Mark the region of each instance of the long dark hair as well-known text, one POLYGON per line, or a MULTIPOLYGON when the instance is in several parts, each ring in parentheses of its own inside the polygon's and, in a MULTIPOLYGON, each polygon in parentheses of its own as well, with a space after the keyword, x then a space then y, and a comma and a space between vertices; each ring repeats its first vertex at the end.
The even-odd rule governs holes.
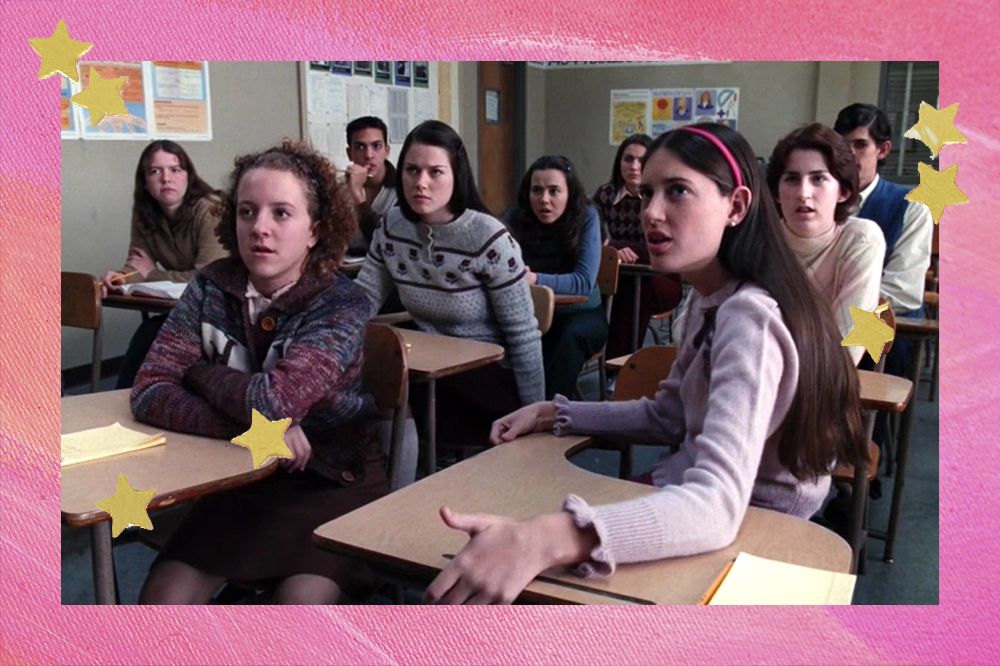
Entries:
POLYGON ((533 254, 542 237, 555 235, 562 255, 562 263, 567 264, 575 263, 582 229, 585 221, 590 203, 575 169, 569 159, 563 156, 550 156, 541 157, 531 164, 521 181, 518 191, 517 204, 509 223, 510 230, 520 244, 525 255, 533 254), (539 170, 559 170, 566 178, 568 198, 566 209, 558 219, 550 225, 543 225, 537 218, 531 206, 530 195, 532 175, 539 170))
POLYGON ((653 140, 649 135, 639 133, 631 135, 620 144, 616 154, 610 180, 616 192, 620 190, 625 184, 624 178, 621 173, 621 161, 626 150, 630 145, 639 144, 647 148, 647 155, 653 140))
POLYGON ((834 221, 839 224, 847 220, 859 198, 858 175, 857 168, 850 147, 842 136, 821 123, 812 123, 792 131, 778 142, 773 150, 767 166, 767 183, 773 196, 777 201, 781 177, 785 170, 791 153, 796 150, 814 150, 822 155, 828 171, 838 182, 842 191, 850 194, 845 201, 837 203, 834 212, 834 221))
POLYGON ((240 259, 237 237, 237 197, 239 184, 246 173, 254 169, 266 169, 290 173, 298 178, 305 192, 309 214, 318 241, 309 251, 305 269, 316 275, 322 276, 337 268, 344 255, 349 242, 357 233, 357 210, 346 185, 337 183, 334 170, 327 159, 307 144, 286 138, 280 145, 261 152, 238 156, 234 161, 234 168, 220 209, 220 219, 215 232, 222 246, 235 258, 240 259))
POLYGON ((442 148, 448 153, 454 180, 453 194, 448 204, 448 211, 457 218, 469 208, 488 214, 490 212, 479 196, 469 159, 462 139, 454 129, 441 121, 427 120, 416 127, 407 135, 400 153, 395 186, 397 197, 397 203, 404 217, 413 222, 420 222, 420 217, 412 209, 407 202, 403 186, 403 177, 405 170, 405 160, 411 145, 418 144, 442 148))
POLYGON ((187 172, 188 184, 184 197, 175 219, 178 225, 193 221, 194 207, 204 197, 219 193, 198 175, 190 158, 182 147, 174 141, 166 140, 157 140, 148 144, 141 154, 135 172, 132 218, 133 224, 150 233, 159 226, 160 220, 165 217, 162 207, 148 192, 145 178, 149 161, 158 150, 177 156, 180 166, 187 172))
MULTIPOLYGON (((771 294, 777 303, 797 349, 799 360, 799 373, 796 394, 782 425, 778 453, 779 461, 799 479, 812 478, 827 473, 837 461, 856 464, 867 457, 867 444, 863 432, 857 374, 840 342, 840 336, 827 305, 817 299, 799 262, 787 244, 773 198, 765 190, 753 151, 745 139, 735 131, 721 125, 709 123, 697 125, 698 129, 709 132, 724 144, 737 162, 743 182, 752 192, 751 204, 741 224, 725 228, 718 255, 721 265, 736 278, 750 280, 771 294)), ((708 139, 694 132, 679 129, 661 135, 652 145, 646 157, 661 149, 669 151, 689 167, 698 171, 715 182, 724 197, 736 188, 732 169, 721 151, 708 139)))

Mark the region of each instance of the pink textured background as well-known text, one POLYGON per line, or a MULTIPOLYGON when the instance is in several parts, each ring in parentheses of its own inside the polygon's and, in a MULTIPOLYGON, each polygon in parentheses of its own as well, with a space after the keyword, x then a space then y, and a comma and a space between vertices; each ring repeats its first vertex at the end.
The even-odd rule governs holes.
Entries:
POLYGON ((1000 16, 985 3, 894 0, 811 3, 772 0, 753 10, 747 2, 567 1, 565 7, 527 0, 406 2, 302 4, 281 0, 165 0, 154 5, 120 0, 68 2, 0 0, 0 319, 0 416, 2 423, 0 490, 0 664, 33 663, 597 663, 628 662, 909 663, 998 661, 995 609, 999 453, 992 433, 1000 391, 995 335, 997 262, 996 178, 1000 152, 995 86, 1000 16), (942 223, 943 327, 941 335, 941 574, 939 607, 803 609, 542 608, 448 609, 422 607, 236 608, 153 609, 60 607, 59 466, 59 385, 60 147, 57 79, 35 82, 39 61, 26 39, 50 36, 59 18, 66 18, 71 37, 95 43, 87 59, 302 60, 316 57, 466 59, 758 59, 941 60, 941 106, 961 102, 957 123, 970 144, 944 148, 940 167, 959 161, 958 185, 973 203, 948 209, 942 223))

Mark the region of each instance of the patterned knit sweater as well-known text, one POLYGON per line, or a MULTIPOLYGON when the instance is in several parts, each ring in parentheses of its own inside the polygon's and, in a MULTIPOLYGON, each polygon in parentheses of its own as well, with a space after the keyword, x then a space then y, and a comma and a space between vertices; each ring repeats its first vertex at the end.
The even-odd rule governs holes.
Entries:
POLYGON ((361 479, 364 462, 369 451, 368 418, 375 412, 371 396, 361 391, 361 371, 365 325, 372 309, 362 290, 338 272, 322 277, 306 274, 286 292, 276 297, 252 326, 246 298, 248 274, 241 261, 229 257, 209 265, 194 278, 164 324, 136 378, 130 399, 135 419, 163 428, 229 440, 249 428, 252 407, 271 420, 291 417, 293 425, 301 425, 314 451, 309 467, 338 482, 351 477, 344 470, 361 479))
POLYGON ((450 223, 432 226, 408 221, 396 207, 387 214, 384 223, 375 230, 368 257, 357 281, 368 293, 376 308, 380 307, 395 285, 404 306, 420 329, 427 332, 500 344, 505 348, 504 365, 513 369, 522 405, 544 400, 544 378, 541 341, 519 246, 500 221, 489 215, 469 209, 450 223))
POLYGON ((645 240, 640 221, 641 199, 627 193, 616 202, 619 192, 610 181, 598 188, 592 200, 600 215, 603 226, 610 240, 610 244, 617 249, 628 247, 634 250, 640 257, 640 263, 648 263, 648 252, 645 246, 645 240))

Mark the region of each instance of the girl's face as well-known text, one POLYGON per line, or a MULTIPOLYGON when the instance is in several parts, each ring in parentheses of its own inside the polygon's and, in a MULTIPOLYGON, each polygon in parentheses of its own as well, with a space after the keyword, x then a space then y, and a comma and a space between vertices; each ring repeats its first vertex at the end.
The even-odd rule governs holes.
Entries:
POLYGON ((552 224, 556 221, 565 213, 568 202, 568 188, 565 175, 560 169, 545 169, 532 172, 529 194, 530 204, 535 217, 543 224, 552 224))
POLYGON ((740 224, 750 204, 750 190, 744 186, 723 197, 714 181, 683 163, 675 154, 662 148, 649 156, 642 174, 640 193, 642 200, 641 220, 653 268, 665 272, 680 273, 704 294, 711 293, 726 273, 717 258, 724 230, 732 223, 740 224))
POLYGON ((641 181, 642 171, 642 160, 648 149, 641 144, 632 144, 627 147, 622 156, 620 164, 620 171, 625 183, 626 188, 633 193, 637 193, 641 181))
POLYGON ((454 217, 448 206, 454 192, 454 177, 448 152, 444 148, 414 143, 409 148, 404 158, 402 181, 406 201, 414 212, 427 224, 444 224, 452 221, 454 217))
POLYGON ((145 169, 145 181, 147 190, 152 198, 157 201, 168 217, 172 217, 180 207, 183 202, 188 186, 188 173, 182 166, 178 156, 165 151, 157 150, 149 157, 145 169))
POLYGON ((711 103, 711 96, 708 91, 704 91, 700 97, 700 103, 703 105, 707 105, 711 103))
POLYGON ((820 151, 808 149, 796 149, 791 152, 778 184, 778 198, 783 217, 788 228, 793 234, 805 238, 816 237, 829 231, 835 224, 834 216, 837 204, 846 200, 848 196, 842 189, 835 177, 830 173, 824 157, 820 151))
POLYGON ((305 187, 298 176, 288 172, 256 167, 243 174, 237 189, 237 239, 240 255, 249 272, 255 288, 266 296, 298 280, 303 274, 310 249, 316 244, 317 238, 309 212, 305 187))

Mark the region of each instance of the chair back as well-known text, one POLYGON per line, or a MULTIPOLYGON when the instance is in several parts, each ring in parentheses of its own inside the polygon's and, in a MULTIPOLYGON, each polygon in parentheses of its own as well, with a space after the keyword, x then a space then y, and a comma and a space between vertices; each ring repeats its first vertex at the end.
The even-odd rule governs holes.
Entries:
MULTIPOLYGON (((887 309, 881 313, 881 318, 887 325, 891 327, 894 333, 893 339, 884 344, 881 356, 875 367, 875 372, 883 372, 887 356, 892 348, 896 330, 896 317, 890 304, 887 309)), ((880 298, 879 304, 888 302, 884 299, 880 298)))
POLYGON ((399 482, 399 478, 412 478, 414 474, 407 474, 403 467, 411 457, 415 473, 416 456, 404 450, 404 435, 407 412, 408 392, 408 362, 404 342, 396 330, 381 324, 370 324, 365 328, 363 382, 367 391, 372 395, 378 409, 389 412, 392 416, 387 475, 392 491, 405 484, 399 482))
POLYGON ((61 325, 93 331, 91 366, 90 392, 96 392, 100 383, 102 355, 102 309, 99 285, 91 275, 85 273, 61 272, 61 325))
POLYGON ((602 296, 612 296, 617 292, 619 279, 619 270, 620 260, 616 249, 610 246, 603 246, 602 249, 601 261, 597 277, 597 283, 602 296))
POLYGON ((531 285, 530 292, 534 307, 534 312, 541 334, 545 335, 551 327, 554 315, 554 304, 555 298, 553 290, 547 286, 531 285))
POLYGON ((653 346, 640 349, 629 357, 619 373, 614 392, 615 401, 633 400, 643 397, 653 398, 658 390, 660 384, 668 375, 677 356, 678 348, 674 346, 653 346))

